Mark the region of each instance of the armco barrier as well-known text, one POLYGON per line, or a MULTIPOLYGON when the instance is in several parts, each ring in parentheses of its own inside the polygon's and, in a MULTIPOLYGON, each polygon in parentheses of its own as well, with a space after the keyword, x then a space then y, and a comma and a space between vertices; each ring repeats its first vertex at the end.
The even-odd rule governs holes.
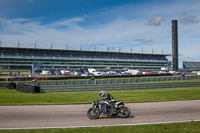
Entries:
POLYGON ((135 83, 150 82, 167 81, 182 80, 183 80, 200 79, 200 76, 187 76, 183 77, 177 76, 174 76, 170 77, 146 77, 141 78, 119 79, 110 79, 88 80, 80 80, 64 81, 54 81, 38 82, 24 82, 27 84, 32 84, 37 86, 46 85, 99 85, 117 84, 135 83))
POLYGON ((179 82, 178 82, 174 84, 173 82, 167 83, 161 83, 163 85, 158 86, 159 83, 155 83, 157 86, 153 85, 154 84, 153 82, 164 81, 184 80, 199 79, 200 77, 200 76, 187 76, 183 77, 177 76, 174 76, 170 77, 150 77, 122 79, 112 79, 92 80, 81 80, 61 81, 57 81, 37 82, 23 82, 25 83, 19 82, 13 84, 13 82, 9 82, 0 84, 0 86, 4 86, 1 88, 5 88, 5 86, 8 88, 16 88, 16 90, 28 93, 50 92, 62 92, 85 91, 89 91, 102 90, 106 88, 110 88, 108 89, 113 90, 135 89, 139 89, 158 88, 162 88, 183 87, 192 86, 197 84, 193 82, 179 82), (146 83, 149 83, 147 82, 151 82, 153 83, 149 84, 151 86, 145 86, 146 83), (142 83, 141 87, 138 83, 142 83), (146 82, 144 83, 141 82, 146 82), (30 86, 32 87, 27 87, 30 86))
POLYGON ((146 89, 155 89, 170 88, 187 87, 193 87, 200 86, 200 82, 170 82, 166 83, 145 83, 127 84, 109 84, 103 85, 99 84, 93 85, 69 85, 65 86, 61 85, 44 85, 40 86, 40 92, 43 93, 49 93, 66 92, 74 92, 91 91, 99 91, 103 90, 107 91, 120 90, 129 90, 146 89))

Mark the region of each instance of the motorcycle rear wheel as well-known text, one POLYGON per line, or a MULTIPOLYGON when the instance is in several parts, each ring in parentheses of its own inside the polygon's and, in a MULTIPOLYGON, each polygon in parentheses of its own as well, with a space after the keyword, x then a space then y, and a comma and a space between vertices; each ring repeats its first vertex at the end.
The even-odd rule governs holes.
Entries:
POLYGON ((90 108, 87 112, 87 114, 88 118, 93 119, 98 119, 99 118, 100 114, 99 110, 96 110, 96 111, 92 108, 90 108))
POLYGON ((118 112, 118 115, 122 118, 126 118, 130 116, 130 109, 127 107, 124 106, 120 107, 120 112, 118 112))

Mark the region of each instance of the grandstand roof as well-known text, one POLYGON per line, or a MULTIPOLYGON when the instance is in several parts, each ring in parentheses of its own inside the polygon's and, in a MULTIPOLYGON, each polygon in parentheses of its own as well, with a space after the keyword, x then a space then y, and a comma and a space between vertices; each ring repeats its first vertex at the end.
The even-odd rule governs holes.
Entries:
POLYGON ((121 52, 101 51, 94 51, 78 50, 70 50, 54 49, 48 49, 32 48, 26 48, 10 47, 0 47, 1 52, 2 51, 13 52, 11 51, 20 52, 22 51, 25 52, 23 51, 28 52, 44 52, 49 53, 47 52, 54 53, 76 53, 80 54, 80 52, 83 54, 100 54, 111 55, 116 54, 120 55, 118 54, 123 55, 134 55, 151 56, 149 55, 154 56, 172 56, 169 54, 158 54, 142 53, 135 53, 121 52))

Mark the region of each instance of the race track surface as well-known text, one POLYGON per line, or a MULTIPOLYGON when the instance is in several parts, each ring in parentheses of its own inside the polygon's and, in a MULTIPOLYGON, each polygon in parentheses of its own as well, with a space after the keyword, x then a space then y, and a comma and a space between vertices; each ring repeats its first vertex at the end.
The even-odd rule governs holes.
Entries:
POLYGON ((200 120, 200 100, 193 100, 189 101, 179 101, 161 102, 139 103, 129 103, 124 105, 131 109, 131 114, 129 118, 102 118, 95 120, 91 120, 87 117, 86 112, 92 105, 88 104, 82 105, 55 105, 21 106, 0 106, 0 129, 23 129, 46 128, 58 128, 79 127, 90 126, 117 125, 121 125, 143 123, 169 122, 176 121, 200 120))

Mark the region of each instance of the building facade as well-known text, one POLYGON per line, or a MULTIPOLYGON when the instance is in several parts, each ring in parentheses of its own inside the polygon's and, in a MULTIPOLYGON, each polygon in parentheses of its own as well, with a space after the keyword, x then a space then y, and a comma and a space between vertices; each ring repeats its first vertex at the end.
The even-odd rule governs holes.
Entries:
POLYGON ((160 69, 163 67, 170 67, 171 63, 167 59, 166 57, 171 55, 163 54, 154 54, 132 53, 115 52, 95 51, 91 51, 69 50, 46 49, 24 48, 4 47, 0 47, 0 69, 30 69, 34 63, 42 63, 43 68, 70 69, 74 69, 84 67, 88 68, 109 69, 160 69))

